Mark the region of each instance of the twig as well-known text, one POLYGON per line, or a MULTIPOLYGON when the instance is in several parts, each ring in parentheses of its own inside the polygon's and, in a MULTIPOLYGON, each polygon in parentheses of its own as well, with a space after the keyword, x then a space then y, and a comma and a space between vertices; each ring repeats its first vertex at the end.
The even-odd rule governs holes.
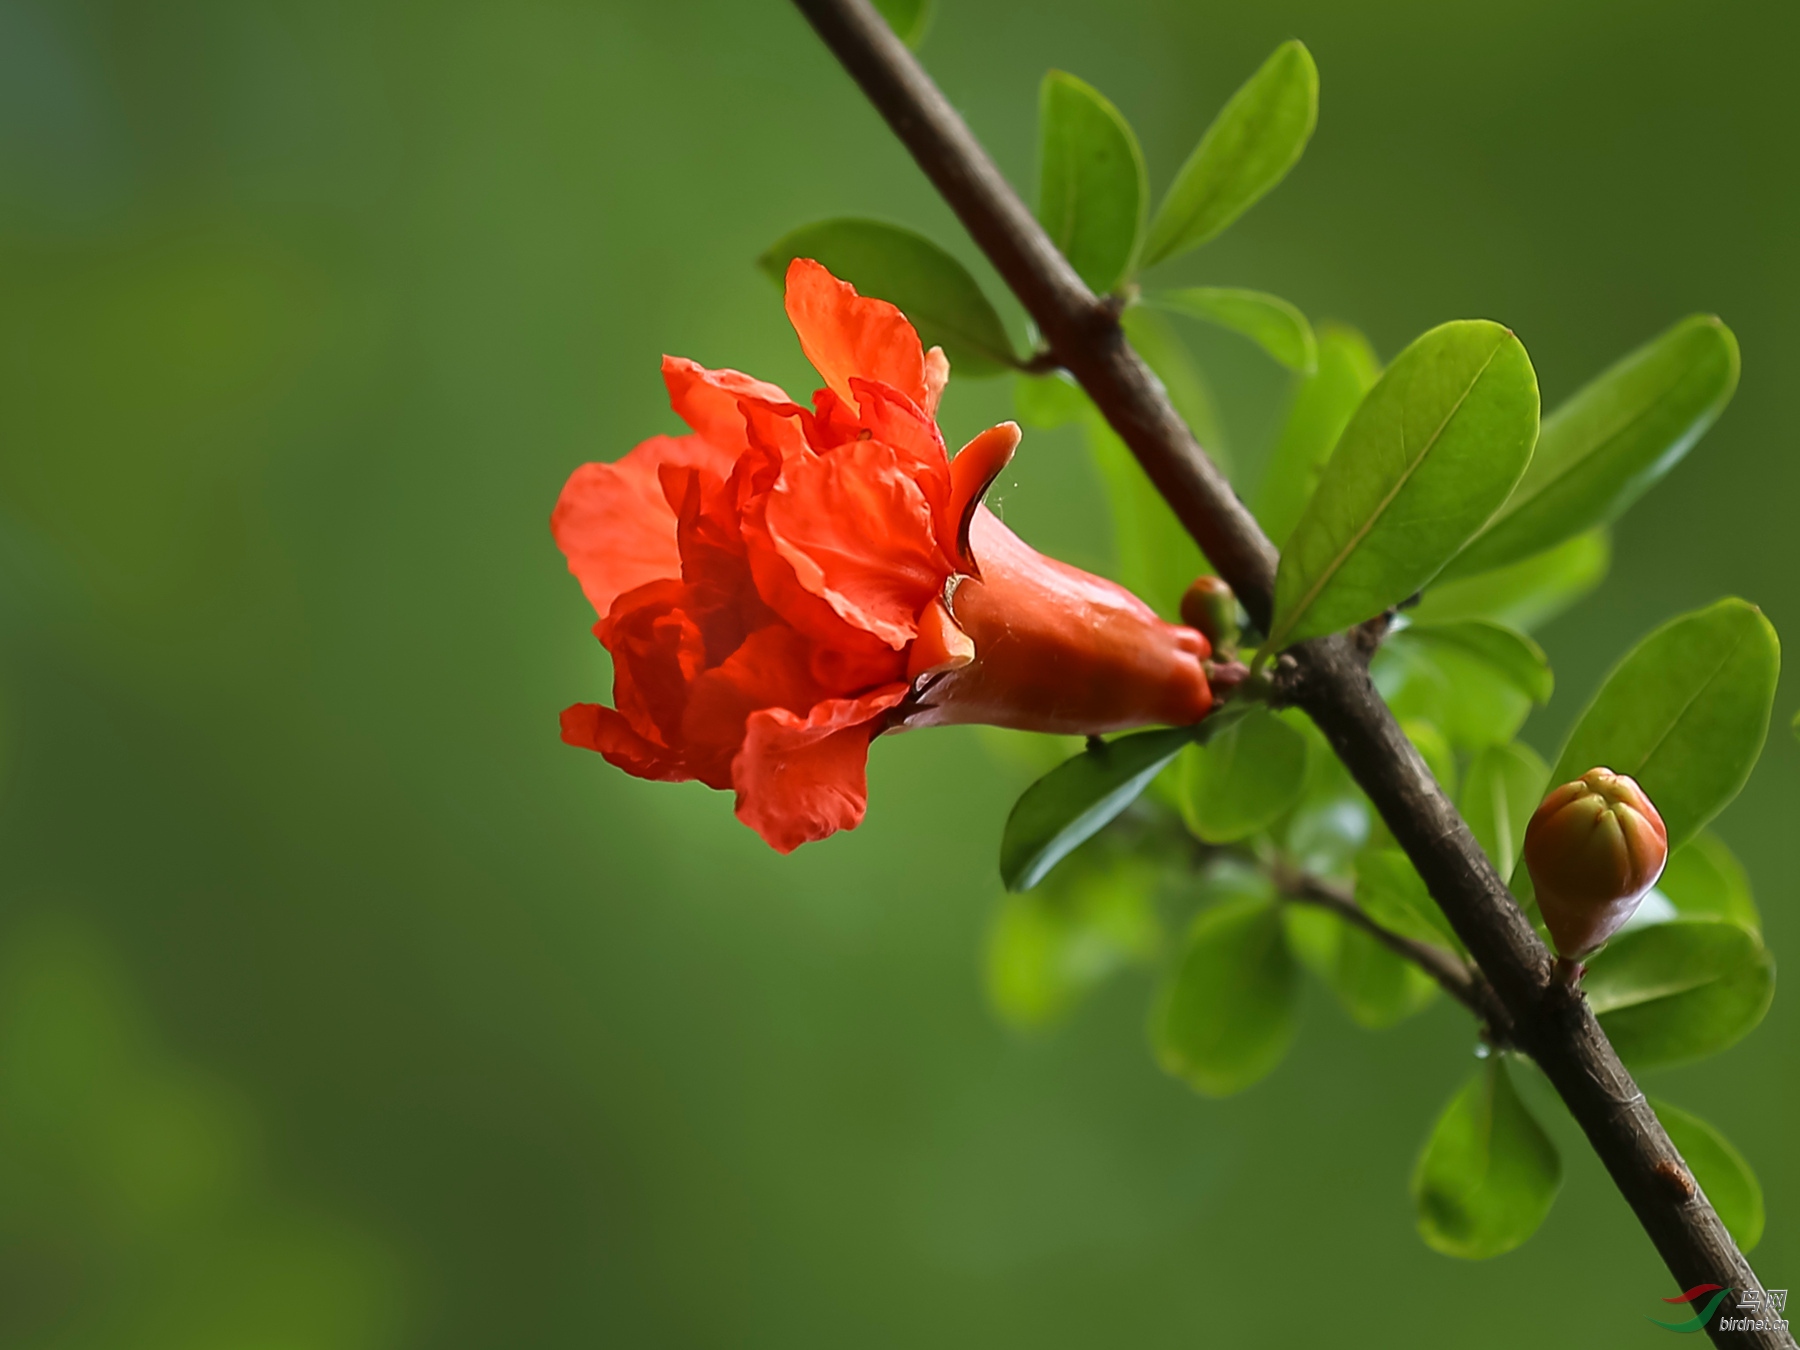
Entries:
POLYGON ((1316 875, 1277 863, 1267 870, 1277 889, 1286 899, 1323 908, 1373 937, 1394 952, 1420 968, 1481 1021, 1491 1043, 1498 1047, 1512 1044, 1510 1017, 1480 973, 1440 947, 1412 939, 1382 925, 1357 903, 1352 893, 1316 875))
MULTIPOLYGON (((1462 820, 1375 690, 1359 652, 1342 636, 1299 644, 1292 696, 1320 728, 1412 861, 1512 1020, 1515 1042, 1536 1060, 1574 1115, 1682 1289, 1707 1282, 1740 1289, 1762 1286, 1702 1193, 1669 1186, 1669 1168, 1685 1168, 1672 1144, 1581 997, 1551 983, 1551 958, 1462 820)), ((905 145, 1034 319, 1060 363, 1079 381, 1260 628, 1268 631, 1276 551, 1176 413, 1163 388, 1121 335, 1115 310, 1088 291, 920 65, 865 0, 795 0, 798 6, 905 145)), ((1715 1342, 1737 1346, 1795 1347, 1785 1331, 1728 1333, 1712 1331, 1715 1342)))

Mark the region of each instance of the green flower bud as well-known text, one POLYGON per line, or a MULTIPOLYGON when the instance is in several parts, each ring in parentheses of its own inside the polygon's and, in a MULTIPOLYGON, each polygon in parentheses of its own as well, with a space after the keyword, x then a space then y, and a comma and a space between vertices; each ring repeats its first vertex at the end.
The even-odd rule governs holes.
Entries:
POLYGON ((1180 615, 1184 623, 1202 633, 1208 638, 1216 652, 1228 657, 1236 648, 1239 638, 1236 601, 1234 593, 1228 584, 1216 576, 1201 576, 1195 580, 1184 594, 1180 603, 1180 615))
POLYGON ((1550 792, 1533 816, 1525 834, 1523 850, 1542 914, 1561 956, 1576 962, 1601 946, 1627 922, 1662 873, 1668 851, 1666 828, 1657 810, 1634 780, 1599 766, 1550 792))

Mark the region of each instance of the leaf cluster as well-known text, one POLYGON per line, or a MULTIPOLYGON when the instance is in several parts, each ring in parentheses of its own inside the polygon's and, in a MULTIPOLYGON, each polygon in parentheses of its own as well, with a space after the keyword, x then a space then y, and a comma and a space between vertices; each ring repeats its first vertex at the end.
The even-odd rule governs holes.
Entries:
MULTIPOLYGON (((1629 651, 1590 699, 1551 767, 1518 734, 1555 691, 1550 661, 1531 633, 1593 592, 1608 572, 1610 525, 1686 456, 1731 400, 1740 371, 1736 338, 1717 317, 1693 315, 1646 342, 1544 414, 1534 365, 1517 334, 1489 319, 1452 320, 1420 335, 1384 364, 1363 335, 1341 322, 1315 324, 1285 299, 1225 284, 1146 290, 1142 274, 1217 238, 1296 164, 1317 122, 1318 73, 1304 45, 1286 42, 1226 101, 1157 201, 1140 143, 1119 108, 1077 75, 1052 70, 1040 86, 1037 218, 1077 275, 1096 293, 1115 295, 1125 332, 1199 439, 1224 462, 1216 399, 1174 320, 1196 320, 1247 337, 1290 373, 1286 410, 1254 481, 1239 485, 1280 554, 1268 631, 1250 629, 1258 670, 1293 643, 1372 624, 1374 683, 1528 915, 1537 917, 1520 854, 1524 826, 1549 788, 1599 764, 1636 777, 1664 815, 1673 852, 1664 876, 1631 925, 1591 960, 1585 991, 1615 1047, 1636 1072, 1723 1052, 1756 1027, 1773 998, 1774 968, 1745 873, 1709 824, 1745 784, 1765 741, 1780 660, 1776 633, 1755 606, 1730 598, 1668 622, 1629 651)), ((1433 1004, 1440 986, 1370 926, 1465 963, 1467 952, 1405 854, 1307 719, 1256 700, 1257 681, 1198 727, 1159 729, 1093 742, 1032 784, 1008 818, 999 860, 1007 895, 990 932, 986 968, 995 1007, 1022 1027, 1066 1017, 1094 987, 1136 966, 1155 972, 1148 1041, 1165 1070, 1210 1097, 1243 1091, 1276 1069, 1298 1034, 1301 987, 1312 976, 1361 1027, 1388 1028, 1433 1004), (1321 888, 1349 897, 1357 914, 1307 901, 1321 888)), ((917 233, 883 222, 844 218, 801 227, 773 245, 760 264, 778 279, 793 256, 808 256, 904 310, 963 376, 1012 374, 1022 423, 1081 428, 1115 525, 1115 576, 1169 616, 1205 561, 1123 443, 1048 352, 1024 357, 977 281, 950 253, 917 233)), ((1462 1258, 1486 1258, 1518 1247, 1546 1218, 1561 1181, 1556 1147, 1514 1081, 1529 1061, 1494 1041, 1429 1130, 1411 1181, 1418 1231, 1432 1248, 1462 1258)), ((1712 1126, 1676 1106, 1658 1112, 1740 1246, 1753 1246, 1763 1227, 1762 1195, 1746 1161, 1712 1126)), ((902 32, 921 32, 927 6, 894 2, 883 7, 902 32)))

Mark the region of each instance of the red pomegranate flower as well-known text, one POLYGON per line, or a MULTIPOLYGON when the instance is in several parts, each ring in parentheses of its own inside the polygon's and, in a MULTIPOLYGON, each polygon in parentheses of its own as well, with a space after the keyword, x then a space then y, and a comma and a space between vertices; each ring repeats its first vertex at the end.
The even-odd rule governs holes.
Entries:
POLYGON ((580 703, 562 713, 562 738, 641 778, 699 781, 736 792, 737 815, 782 853, 862 821, 868 743, 884 729, 966 722, 1077 734, 1198 721, 1211 708, 1206 639, 1193 629, 1167 624, 1122 587, 1033 552, 980 503, 1020 440, 1012 422, 989 429, 950 460, 934 418, 949 366, 890 303, 862 297, 814 261, 795 259, 787 273, 786 308, 806 355, 826 383, 808 410, 751 376, 666 356, 662 369, 673 407, 693 434, 650 438, 616 463, 583 465, 566 484, 550 522, 557 542, 601 619, 594 631, 614 659, 614 708, 580 703))

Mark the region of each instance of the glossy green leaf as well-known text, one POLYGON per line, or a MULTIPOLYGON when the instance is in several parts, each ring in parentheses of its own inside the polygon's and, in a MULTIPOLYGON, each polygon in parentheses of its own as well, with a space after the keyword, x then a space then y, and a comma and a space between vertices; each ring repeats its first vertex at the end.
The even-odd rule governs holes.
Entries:
POLYGON ((1623 932, 1590 959, 1583 985, 1590 1005, 1622 1058, 1635 1069, 1690 1061, 1718 1053, 1738 1041, 1761 1021, 1773 997, 1774 961, 1755 934, 1733 924, 1683 919, 1623 932))
POLYGON ((1366 338, 1355 330, 1341 325, 1325 324, 1318 330, 1316 362, 1312 373, 1298 383, 1256 500, 1256 513, 1268 536, 1281 548, 1314 492, 1322 470, 1355 410, 1379 376, 1380 364, 1366 338))
POLYGON ((1621 360, 1546 417, 1533 461, 1512 495, 1486 527, 1445 570, 1446 578, 1472 575, 1530 557, 1594 527, 1610 523, 1672 469, 1721 414, 1737 386, 1740 356, 1734 335, 1716 316, 1692 316, 1621 360))
POLYGON ((1285 176, 1301 154, 1317 120, 1318 78, 1313 58, 1301 42, 1291 41, 1284 43, 1234 95, 1217 116, 1176 177, 1150 225, 1142 264, 1147 267, 1214 238, 1285 176))
POLYGON ((1360 623, 1399 603, 1426 584, 1508 495, 1530 457, 1537 421, 1537 385, 1525 349, 1508 330, 1487 321, 1458 321, 1432 330, 1411 344, 1382 375, 1351 419, 1279 561, 1270 649, 1360 623))
POLYGON ((1108 846, 1110 836, 1103 835, 1082 846, 1036 890, 1007 896, 995 917, 987 940, 985 970, 989 999, 999 1014, 1014 1026, 1033 1027, 1054 1022, 1093 989, 1122 969, 1148 961, 1157 953, 1162 933, 1154 902, 1163 872, 1159 862, 1122 846, 1108 846))
POLYGON ((864 295, 886 300, 898 307, 913 324, 925 346, 941 345, 957 376, 1001 375, 1019 364, 1003 323, 974 278, 961 263, 931 241, 913 231, 874 220, 844 218, 799 227, 779 240, 758 260, 758 265, 780 285, 793 257, 813 258, 864 295))
POLYGON ((1462 949, 1449 923, 1406 854, 1397 847, 1370 848, 1357 859, 1356 902, 1377 924, 1403 936, 1454 950, 1462 949))
POLYGON ((1673 916, 1689 919, 1706 919, 1735 924, 1760 934, 1760 918, 1744 868, 1724 842, 1710 831, 1703 831, 1672 853, 1655 890, 1669 902, 1673 916))
POLYGON ((1554 1145, 1526 1108, 1498 1055, 1482 1066, 1452 1101, 1436 1123, 1415 1168, 1411 1186, 1419 1232, 1428 1246, 1445 1255, 1472 1260, 1488 1259, 1517 1248, 1535 1232, 1547 1215, 1561 1184, 1561 1164, 1554 1145))
POLYGON ((1439 648, 1450 647, 1472 656, 1497 673, 1534 703, 1541 705, 1548 702, 1554 687, 1553 674, 1543 649, 1533 640, 1520 632, 1487 620, 1468 620, 1453 623, 1433 624, 1415 623, 1396 636, 1395 640, 1439 648))
POLYGON ((915 49, 920 45, 929 27, 936 8, 935 0, 874 0, 875 7, 889 25, 907 46, 915 49))
POLYGON ((1310 323, 1299 309, 1287 301, 1263 292, 1233 288, 1193 287, 1146 294, 1145 303, 1217 325, 1253 340, 1277 361, 1291 369, 1310 373, 1317 365, 1317 343, 1310 323))
POLYGON ((1465 773, 1459 809, 1501 878, 1510 877, 1520 856, 1525 828, 1548 789, 1549 766, 1528 746, 1515 742, 1487 746, 1474 757, 1465 773))
POLYGON ((1221 844, 1244 839, 1270 826, 1298 801, 1306 779, 1308 747, 1305 737, 1283 716, 1258 708, 1204 746, 1191 746, 1181 754, 1176 780, 1183 817, 1191 831, 1206 843, 1221 844))
POLYGON ((1419 623, 1453 622, 1469 619, 1486 619, 1529 632, 1558 616, 1594 590, 1604 579, 1611 562, 1611 544, 1605 529, 1585 533, 1543 553, 1496 570, 1451 581, 1435 580, 1410 614, 1419 623))
POLYGON ((1008 891, 1025 891, 1036 885, 1057 863, 1123 812, 1186 745, 1211 738, 1229 729, 1244 712, 1245 705, 1229 705, 1195 726, 1140 732, 1097 743, 1063 763, 1029 787, 1013 806, 1004 830, 1001 848, 1001 875, 1008 891))
POLYGON ((1772 627, 1758 609, 1741 600, 1727 599, 1679 618, 1652 632, 1616 667, 1577 724, 1556 763, 1551 784, 1567 783, 1592 767, 1603 766, 1636 779, 1658 809, 1667 828, 1671 848, 1679 848, 1734 798, 1749 776, 1765 740, 1779 668, 1779 644, 1772 627))
POLYGON ((1298 1007, 1298 971, 1287 945, 1280 910, 1272 903, 1252 898, 1207 907, 1196 917, 1182 953, 1157 1000, 1151 1023, 1152 1043, 1160 1066, 1209 1096, 1227 1096, 1243 1090, 1270 1073, 1289 1050, 1295 1033, 1298 1007))
POLYGON ((1046 75, 1040 89, 1040 179, 1038 218, 1057 247, 1091 289, 1102 294, 1111 291, 1127 274, 1145 222, 1149 193, 1146 167, 1135 134, 1119 111, 1094 88, 1071 74, 1053 70, 1046 75))
POLYGON ((1471 751, 1512 738, 1532 708, 1529 698, 1502 674, 1461 647, 1390 639, 1375 656, 1370 671, 1378 688, 1398 718, 1430 721, 1454 746, 1471 751))
POLYGON ((1748 1253, 1758 1244, 1765 1228, 1765 1207, 1761 1185, 1743 1155, 1713 1126, 1699 1117, 1654 1098, 1650 1103, 1674 1145, 1741 1251, 1748 1253))

